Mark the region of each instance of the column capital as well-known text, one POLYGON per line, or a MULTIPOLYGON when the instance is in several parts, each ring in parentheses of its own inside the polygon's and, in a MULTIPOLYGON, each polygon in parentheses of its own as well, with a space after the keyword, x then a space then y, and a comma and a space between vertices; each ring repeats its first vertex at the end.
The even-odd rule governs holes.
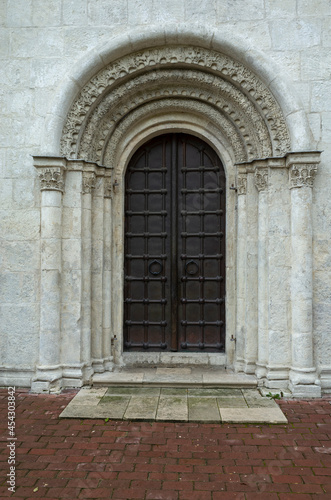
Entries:
POLYGON ((104 198, 112 198, 113 187, 112 184, 112 180, 111 176, 106 176, 104 179, 104 198))
POLYGON ((40 181, 40 187, 41 191, 46 190, 64 192, 64 172, 66 169, 66 159, 59 157, 40 157, 34 157, 34 165, 38 172, 40 181))
POLYGON ((261 168, 256 168, 255 173, 255 185, 257 189, 259 192, 263 191, 267 191, 268 187, 268 168, 264 167, 264 168, 259 167, 261 168))
POLYGON ((94 172, 89 171, 85 172, 84 170, 83 174, 82 191, 83 194, 91 194, 93 188, 94 190, 96 183, 96 176, 94 172))
POLYGON ((290 189, 296 188, 307 187, 313 187, 313 185, 317 170, 317 167, 320 162, 320 152, 312 152, 307 152, 289 153, 286 158, 286 165, 289 169, 289 177, 290 189))
POLYGON ((245 172, 239 172, 237 175, 237 194, 240 195, 245 195, 247 192, 247 173, 245 172))

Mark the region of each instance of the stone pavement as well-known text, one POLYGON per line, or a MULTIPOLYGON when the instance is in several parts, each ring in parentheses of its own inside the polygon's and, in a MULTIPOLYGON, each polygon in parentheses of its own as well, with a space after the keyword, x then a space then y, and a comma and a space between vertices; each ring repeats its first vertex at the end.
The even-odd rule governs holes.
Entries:
POLYGON ((278 402, 288 419, 289 424, 254 424, 147 422, 117 421, 99 419, 72 419, 58 417, 78 391, 65 392, 59 395, 29 394, 27 390, 18 390, 16 394, 16 492, 9 494, 6 484, 8 469, 7 389, 1 389, 0 394, 0 498, 17 498, 23 500, 91 499, 192 500, 315 500, 331 498, 331 397, 307 401, 282 400, 278 402))
POLYGON ((207 422, 212 423, 224 422, 279 423, 288 423, 286 418, 274 400, 261 396, 258 390, 254 389, 193 387, 189 388, 146 386, 139 385, 133 386, 124 386, 116 385, 108 388, 82 388, 59 416, 67 418, 100 418, 119 419, 137 421, 207 422))

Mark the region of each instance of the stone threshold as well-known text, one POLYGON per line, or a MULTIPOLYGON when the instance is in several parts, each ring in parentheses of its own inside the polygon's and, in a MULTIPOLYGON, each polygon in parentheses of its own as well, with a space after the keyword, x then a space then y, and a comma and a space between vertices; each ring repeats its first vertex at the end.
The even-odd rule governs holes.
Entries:
POLYGON ((229 388, 257 388, 257 378, 253 375, 237 374, 223 368, 215 367, 208 367, 195 366, 179 368, 173 367, 133 367, 126 367, 114 371, 95 374, 92 379, 92 383, 93 387, 106 387, 110 385, 154 386, 165 387, 206 387, 229 388))
POLYGON ((114 385, 110 387, 96 388, 82 388, 63 411, 59 417, 64 418, 79 418, 139 421, 189 422, 216 423, 245 423, 286 424, 287 420, 285 416, 274 400, 264 397, 255 389, 190 387, 186 388, 172 387, 114 385))

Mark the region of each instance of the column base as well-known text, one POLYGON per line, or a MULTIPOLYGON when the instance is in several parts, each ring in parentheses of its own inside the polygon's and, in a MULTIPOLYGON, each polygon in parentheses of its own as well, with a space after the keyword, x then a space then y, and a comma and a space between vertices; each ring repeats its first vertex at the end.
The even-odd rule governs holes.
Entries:
POLYGON ((321 383, 319 379, 315 368, 295 368, 291 367, 290 374, 290 382, 289 387, 294 397, 302 398, 309 397, 321 397, 321 383))
POLYGON ((32 380, 31 389, 31 393, 60 393, 62 386, 62 368, 59 364, 54 366, 38 366, 35 375, 32 380))
POLYGON ((92 368, 94 373, 104 373, 105 369, 104 364, 104 360, 102 359, 94 359, 92 362, 92 368))
POLYGON ((90 384, 93 373, 93 369, 92 369, 91 365, 86 365, 83 363, 75 365, 65 365, 63 368, 63 375, 62 386, 68 388, 77 388, 90 384))
POLYGON ((304 385, 302 384, 294 385, 290 382, 289 387, 290 391, 292 392, 292 396, 296 398, 320 398, 321 396, 321 387, 318 385, 313 384, 311 385, 304 385))
POLYGON ((252 361, 245 361, 244 368, 244 373, 249 374, 253 374, 254 376, 256 369, 256 362, 252 361))
POLYGON ((267 375, 267 369, 265 364, 257 363, 256 364, 255 374, 258 380, 265 379, 267 375))
POLYGON ((240 359, 237 359, 234 364, 234 370, 236 373, 243 372, 244 372, 245 364, 244 360, 240 359))
POLYGON ((113 356, 110 356, 104 360, 104 367, 105 371, 113 371, 114 363, 113 356))
POLYGON ((271 389, 287 389, 289 382, 289 369, 286 367, 274 365, 267 365, 266 368, 267 372, 265 381, 264 386, 271 389))

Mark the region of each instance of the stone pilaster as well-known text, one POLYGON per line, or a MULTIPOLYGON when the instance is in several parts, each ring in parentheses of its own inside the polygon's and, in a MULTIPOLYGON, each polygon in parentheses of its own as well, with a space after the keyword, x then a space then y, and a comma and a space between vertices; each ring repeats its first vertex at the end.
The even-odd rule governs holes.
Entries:
POLYGON ((246 327, 246 283, 247 233, 247 208, 246 204, 247 182, 247 175, 245 166, 238 167, 237 182, 237 192, 238 196, 237 203, 237 254, 236 277, 237 285, 236 289, 237 293, 236 330, 236 356, 235 367, 236 371, 244 371, 245 365, 244 361, 245 355, 246 327))
POLYGON ((291 254, 292 262, 291 275, 292 343, 292 361, 290 373, 290 388, 294 396, 300 397, 308 395, 318 397, 322 393, 314 361, 313 350, 313 318, 312 310, 313 288, 312 223, 312 188, 320 157, 320 152, 308 152, 306 153, 292 153, 287 156, 287 165, 289 169, 289 180, 291 192, 291 254))
POLYGON ((268 355, 268 171, 267 162, 261 162, 256 166, 255 173, 255 185, 258 191, 258 282, 258 292, 257 296, 258 304, 258 360, 256 364, 256 375, 258 379, 264 379, 267 373, 268 355))
POLYGON ((31 387, 32 392, 56 392, 60 390, 62 376, 61 357, 61 283, 62 261, 61 252, 62 240, 62 195, 64 188, 64 173, 66 164, 64 158, 40 157, 34 157, 34 165, 38 172, 40 180, 41 198, 41 260, 40 293, 40 327, 39 362, 31 387))

